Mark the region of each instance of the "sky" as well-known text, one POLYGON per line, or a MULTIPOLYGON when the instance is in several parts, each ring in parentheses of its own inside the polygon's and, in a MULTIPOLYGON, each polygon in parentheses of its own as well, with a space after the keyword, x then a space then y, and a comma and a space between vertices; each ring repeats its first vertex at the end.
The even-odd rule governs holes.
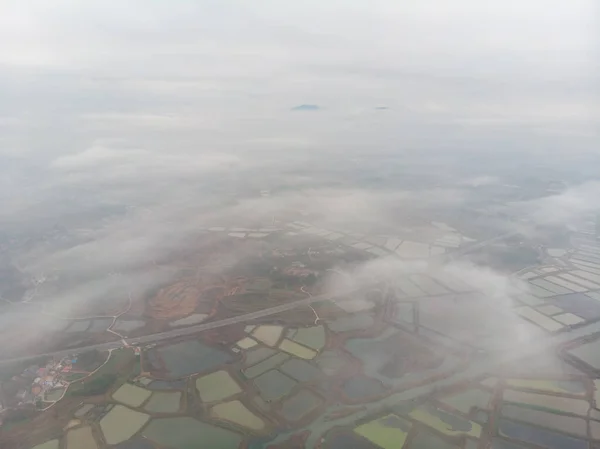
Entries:
POLYGON ((279 0, 252 1, 64 0, 0 1, 0 230, 7 235, 41 232, 56 225, 88 228, 92 237, 86 243, 39 245, 10 256, 33 274, 52 266, 85 274, 88 282, 65 295, 74 298, 98 288, 94 274, 115 269, 131 270, 132 279, 152 277, 138 271, 140 262, 180 247, 205 219, 270 212, 285 205, 314 210, 343 221, 367 215, 391 221, 390 206, 455 207, 472 199, 468 188, 501 184, 501 177, 542 165, 552 174, 569 169, 575 180, 564 195, 521 204, 535 222, 561 222, 597 207, 600 189, 591 177, 597 172, 600 119, 600 16, 596 0, 519 0, 319 1, 283 2, 279 0), (387 183, 405 174, 423 173, 424 186, 373 191, 355 182, 366 173, 386 176, 387 183), (305 190, 264 199, 246 198, 231 206, 222 206, 222 195, 239 194, 249 184, 258 189, 281 185, 305 190), (457 188, 436 187, 453 169, 465 172, 457 188), (293 111, 294 106, 317 105, 316 111, 293 111))
POLYGON ((600 119, 598 6, 595 0, 459 1, 428 0, 416 2, 372 1, 293 2, 261 1, 244 4, 222 1, 85 1, 3 1, 0 5, 0 153, 4 174, 2 184, 5 202, 25 190, 34 202, 44 197, 29 181, 31 174, 47 190, 61 184, 101 184, 196 176, 233 168, 279 171, 283 165, 308 164, 316 157, 331 156, 327 163, 354 151, 364 155, 374 151, 400 152, 408 149, 452 157, 459 150, 481 154, 513 151, 562 163, 564 156, 595 153, 600 119), (312 103, 322 108, 316 113, 290 113, 291 107, 312 103))
POLYGON ((368 1, 297 2, 259 1, 247 4, 225 1, 89 1, 25 2, 5 0, 0 7, 0 87, 3 99, 0 111, 3 139, 2 154, 17 156, 30 152, 50 161, 62 154, 83 153, 104 140, 136 146, 161 146, 149 149, 161 152, 174 135, 178 136, 171 151, 216 152, 244 152, 269 146, 293 149, 356 142, 401 143, 403 127, 427 126, 457 138, 455 129, 473 133, 528 130, 533 136, 567 136, 583 145, 570 151, 586 150, 600 118, 598 95, 600 45, 597 4, 594 0, 466 1, 427 0, 418 2, 368 1), (304 103, 320 105, 324 110, 318 120, 285 114, 291 107, 304 103), (382 119, 377 105, 390 108, 382 119))

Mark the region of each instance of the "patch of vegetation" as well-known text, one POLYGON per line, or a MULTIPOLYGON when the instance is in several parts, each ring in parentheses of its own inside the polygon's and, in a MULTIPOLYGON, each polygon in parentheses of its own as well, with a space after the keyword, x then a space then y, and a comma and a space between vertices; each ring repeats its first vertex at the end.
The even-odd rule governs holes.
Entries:
POLYGON ((13 427, 30 422, 36 414, 35 410, 27 408, 23 408, 19 409, 11 409, 7 410, 3 417, 3 421, 2 430, 6 431, 13 427))
POLYGON ((70 388, 68 393, 70 397, 83 396, 92 396, 104 394, 114 384, 118 377, 115 373, 108 373, 97 377, 95 376, 91 379, 77 384, 75 388, 70 388))
POLYGON ((106 359, 108 353, 101 351, 94 350, 79 354, 77 357, 77 362, 73 365, 78 369, 91 372, 98 368, 106 359))
POLYGON ((288 289, 293 289, 298 288, 305 285, 307 286, 311 286, 315 284, 317 280, 316 274, 311 273, 306 276, 299 276, 288 274, 278 270, 272 270, 269 275, 270 280, 273 282, 273 288, 288 289))
POLYGON ((40 399, 38 399, 37 401, 36 399, 35 406, 36 410, 42 410, 51 405, 55 403, 51 402, 46 402, 40 399))
POLYGON ((64 379, 69 382, 74 382, 86 376, 86 374, 82 373, 68 373, 64 375, 64 379))
POLYGON ((71 384, 66 394, 67 397, 90 396, 104 394, 111 386, 120 381, 125 382, 134 368, 137 358, 132 349, 117 349, 112 352, 109 359, 91 377, 87 377, 71 384))
POLYGON ((138 354, 134 363, 132 371, 129 377, 132 378, 138 377, 141 373, 141 362, 140 357, 138 354))
POLYGON ((238 276, 241 276, 249 278, 261 277, 268 276, 273 266, 272 262, 268 260, 254 257, 248 257, 243 259, 239 262, 233 267, 232 266, 231 272, 238 276))

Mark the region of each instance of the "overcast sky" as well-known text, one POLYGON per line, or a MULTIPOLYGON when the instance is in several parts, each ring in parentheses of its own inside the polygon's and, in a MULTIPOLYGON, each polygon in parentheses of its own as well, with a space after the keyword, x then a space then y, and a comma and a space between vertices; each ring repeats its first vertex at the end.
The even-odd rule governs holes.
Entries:
MULTIPOLYGON (((189 187, 180 187, 181 180, 201 180, 246 172, 276 176, 292 166, 335 170, 344 159, 384 152, 396 155, 412 149, 438 163, 437 173, 442 174, 452 162, 463 167, 465 150, 492 162, 493 169, 505 165, 526 169, 539 161, 594 172, 594 166, 580 158, 597 157, 600 119, 600 12, 596 0, 421 1, 363 0, 286 2, 281 0, 244 2, 180 0, 169 2, 155 0, 19 1, 5 0, 0 5, 0 195, 4 205, 0 217, 23 217, 66 198, 87 195, 88 204, 101 198, 130 205, 137 199, 190 196, 189 187), (319 105, 318 112, 292 112, 290 108, 303 104, 319 105)), ((496 176, 486 171, 469 176, 496 176)))
MULTIPOLYGON (((155 0, 19 1, 6 0, 0 4, 0 198, 8 205, 0 213, 15 216, 50 198, 50 192, 79 194, 78 187, 89 188, 110 197, 115 182, 121 188, 111 197, 155 196, 157 187, 183 179, 212 177, 224 172, 252 170, 274 174, 289 166, 332 166, 352 154, 367 155, 380 151, 396 154, 415 149, 445 163, 467 151, 504 158, 518 167, 527 157, 562 166, 580 163, 581 155, 597 155, 600 118, 600 10, 595 0, 421 1, 363 0, 286 2, 280 0, 244 2, 179 0, 168 2, 155 0), (290 108, 303 104, 319 105, 318 112, 292 112, 290 108)), ((472 176, 488 176, 496 173, 476 173, 472 176)))
POLYGON ((33 150, 38 157, 53 159, 58 152, 85 152, 99 139, 157 146, 162 152, 172 136, 181 136, 171 144, 172 150, 242 151, 267 145, 295 147, 370 140, 379 136, 378 142, 402 143, 395 131, 405 123, 442 124, 481 133, 477 128, 504 129, 525 127, 538 133, 566 134, 583 144, 596 129, 600 118, 599 83, 600 33, 598 3, 592 0, 483 1, 479 0, 363 1, 260 1, 246 2, 177 0, 172 2, 140 0, 127 1, 7 1, 0 5, 0 122, 3 138, 0 152, 14 155, 33 150), (287 115, 290 107, 306 103, 320 105, 326 113, 317 119, 287 115), (147 142, 147 130, 168 140, 147 142), (391 107, 386 116, 372 109, 378 105, 391 107))

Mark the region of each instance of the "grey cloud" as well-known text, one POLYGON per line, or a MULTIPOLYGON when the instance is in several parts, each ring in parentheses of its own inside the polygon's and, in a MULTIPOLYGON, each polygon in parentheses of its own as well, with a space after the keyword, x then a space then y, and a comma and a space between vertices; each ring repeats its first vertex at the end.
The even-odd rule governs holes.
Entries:
POLYGON ((594 181, 590 181, 585 183, 567 188, 564 192, 552 195, 526 203, 522 205, 534 222, 543 225, 563 225, 576 224, 591 215, 595 216, 600 209, 600 182, 594 181))
POLYGON ((213 172, 228 169, 241 163, 240 159, 232 155, 217 153, 200 152, 196 154, 190 153, 176 153, 172 154, 167 152, 158 153, 142 149, 99 145, 95 145, 78 153, 61 156, 52 162, 51 168, 68 173, 78 173, 85 176, 116 178, 122 178, 129 180, 153 182, 158 177, 164 177, 200 175, 205 172, 213 172))
MULTIPOLYGON (((251 87, 253 91, 279 95, 293 90, 327 96, 330 89, 339 86, 333 96, 339 102, 341 88, 363 85, 353 75, 358 69, 366 72, 365 87, 377 92, 373 80, 379 73, 390 73, 383 81, 381 94, 414 107, 434 101, 455 109, 469 101, 475 107, 483 95, 496 95, 497 104, 465 112, 471 117, 483 114, 492 116, 526 106, 535 115, 542 115, 552 106, 540 91, 528 99, 529 91, 551 83, 550 91, 563 93, 554 100, 557 106, 568 101, 574 86, 587 85, 586 94, 591 93, 598 73, 593 56, 597 41, 593 31, 594 1, 580 0, 566 6, 562 3, 535 1, 525 4, 513 1, 484 6, 478 1, 458 1, 450 8, 442 1, 427 1, 419 4, 399 5, 389 1, 379 1, 367 7, 365 2, 347 2, 342 10, 311 1, 291 6, 266 1, 245 5, 208 2, 177 4, 166 8, 162 5, 133 2, 125 6, 110 2, 89 2, 83 7, 70 1, 50 9, 43 1, 25 4, 9 3, 3 41, 18 46, 0 53, 9 65, 77 71, 77 75, 117 81, 127 79, 128 90, 142 88, 159 93, 176 90, 185 73, 207 95, 206 85, 222 94, 232 88, 240 94, 251 87), (16 55, 23 60, 11 61, 16 55)), ((594 106, 584 95, 578 95, 578 102, 594 106)), ((298 98, 287 107, 303 102, 307 98, 298 98)))
MULTIPOLYGON (((450 304, 449 308, 459 308, 457 304, 467 300, 468 307, 464 311, 464 319, 468 320, 469 313, 475 313, 477 321, 476 327, 466 323, 461 331, 466 335, 471 335, 470 332, 480 332, 481 340, 488 340, 490 336, 496 333, 491 339, 497 339, 493 344, 497 347, 510 347, 514 349, 514 344, 525 343, 539 336, 539 332, 512 311, 516 303, 515 296, 527 291, 527 285, 518 279, 498 273, 493 270, 463 262, 452 261, 443 265, 437 264, 433 265, 426 262, 408 262, 389 257, 369 261, 359 265, 348 271, 340 271, 329 278, 327 290, 330 294, 337 295, 356 289, 372 287, 376 281, 393 290, 397 279, 401 276, 417 273, 427 274, 433 277, 442 276, 471 286, 479 299, 468 302, 469 295, 457 295, 455 300, 448 296, 443 302, 450 304), (466 310, 471 308, 477 312, 466 310)), ((439 320, 444 321, 443 311, 439 311, 440 315, 439 320)), ((469 341, 476 347, 483 343, 469 341)), ((459 339, 464 337, 456 334, 459 339)))

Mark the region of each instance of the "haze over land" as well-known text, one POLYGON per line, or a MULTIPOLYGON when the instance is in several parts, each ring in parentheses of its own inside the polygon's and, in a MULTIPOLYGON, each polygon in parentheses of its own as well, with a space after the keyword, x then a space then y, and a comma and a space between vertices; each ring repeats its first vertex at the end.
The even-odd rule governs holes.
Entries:
MULTIPOLYGON (((0 5, 0 331, 0 361, 19 362, 42 353, 49 371, 71 364, 79 350, 90 363, 80 370, 92 379, 100 361, 132 351, 130 372, 97 394, 110 402, 124 381, 142 388, 145 381, 133 366, 143 367, 149 382, 183 381, 182 394, 205 381, 202 373, 231 371, 243 391, 261 390, 241 354, 255 344, 318 367, 334 353, 352 355, 361 390, 375 379, 387 390, 353 398, 344 376, 334 378, 343 396, 329 396, 311 384, 322 414, 332 419, 270 421, 268 407, 260 409, 266 424, 259 439, 279 444, 289 436, 269 433, 272 429, 310 430, 306 448, 337 425, 352 425, 396 406, 384 395, 402 401, 485 375, 498 375, 497 366, 539 352, 561 375, 580 339, 594 338, 600 311, 600 252, 597 246, 600 203, 600 46, 598 5, 593 0, 484 2, 472 0, 301 2, 259 1, 246 4, 223 1, 10 1, 0 5), (389 335, 412 342, 387 366, 389 335), (214 360, 211 366, 171 367, 171 349, 182 360, 214 360), (315 349, 291 338, 313 329, 323 341, 315 349), (361 411, 336 408, 338 403, 361 404, 361 411), (191 341, 207 346, 193 349, 180 349, 191 341), (410 383, 413 374, 422 375, 423 385, 410 383), (368 361, 354 355, 374 349, 368 361)), ((0 410, 57 407, 64 414, 84 382, 56 374, 51 387, 28 378, 20 365, 5 372, 12 385, 5 387, 0 369, 0 410), (46 390, 62 389, 58 400, 46 400, 46 390)), ((593 363, 577 354, 588 367, 577 374, 592 398, 593 363)), ((25 438, 18 429, 0 444, 25 438)), ((30 437, 30 447, 45 441, 47 434, 30 437)), ((181 412, 194 409, 182 399, 181 412)), ((78 425, 95 426, 89 416, 78 425)), ((99 447, 115 436, 107 432, 99 447)))
MULTIPOLYGON (((12 256, 18 259, 30 252, 35 264, 86 270, 93 274, 141 262, 183 243, 203 219, 236 210, 254 213, 290 199, 298 208, 322 206, 329 219, 343 221, 368 214, 372 221, 413 199, 413 204, 454 207, 493 184, 511 184, 520 179, 568 179, 569 184, 582 184, 597 173, 598 79, 595 7, 592 1, 558 2, 424 2, 409 6, 383 1, 336 4, 263 2, 241 5, 224 2, 122 3, 7 2, 0 20, 0 51, 2 104, 0 108, 3 223, 7 237, 16 234, 30 238, 54 228, 87 228, 86 240, 39 245, 35 239, 12 256), (295 106, 315 103, 321 109, 289 113, 295 106), (253 199, 260 189, 272 189, 272 199, 253 199), (483 179, 486 185, 467 190, 469 180, 483 179), (236 198, 237 206, 223 206, 223 195, 236 198)), ((596 184, 586 184, 558 200, 570 219, 572 206, 585 209, 598 198, 596 184)), ((552 207, 549 216, 540 209, 537 219, 558 220, 552 207)))

